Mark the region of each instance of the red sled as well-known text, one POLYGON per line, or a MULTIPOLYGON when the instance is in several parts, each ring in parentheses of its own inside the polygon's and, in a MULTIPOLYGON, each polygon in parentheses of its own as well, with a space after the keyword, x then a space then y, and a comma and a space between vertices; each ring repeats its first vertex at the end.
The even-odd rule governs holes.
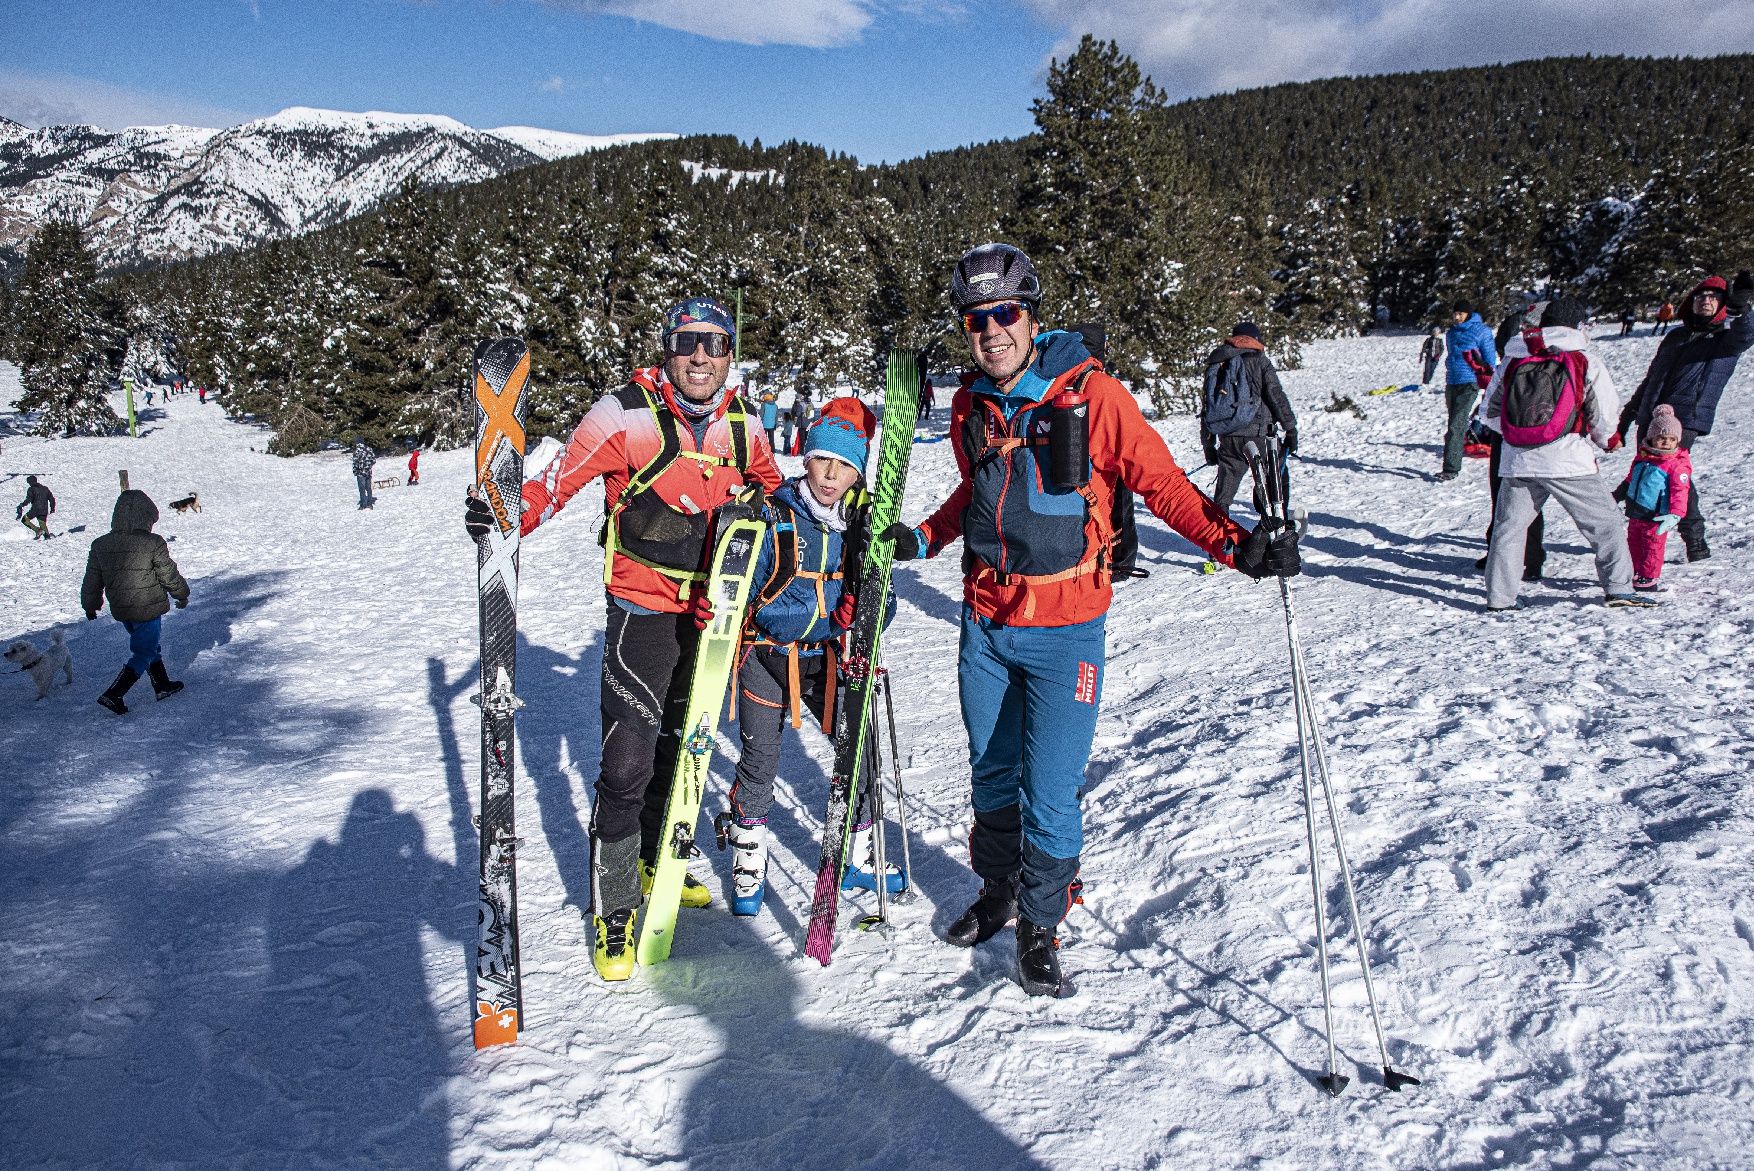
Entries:
POLYGON ((1464 454, 1465 458, 1485 459, 1490 457, 1491 449, 1487 443, 1470 443, 1464 444, 1464 454))

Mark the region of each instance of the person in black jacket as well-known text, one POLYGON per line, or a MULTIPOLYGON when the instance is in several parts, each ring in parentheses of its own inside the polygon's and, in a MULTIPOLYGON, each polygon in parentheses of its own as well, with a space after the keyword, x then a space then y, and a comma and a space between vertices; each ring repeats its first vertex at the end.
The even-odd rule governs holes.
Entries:
POLYGON ((26 497, 17 507, 15 514, 24 526, 33 530, 36 540, 48 539, 47 517, 56 511, 56 502, 51 490, 39 483, 35 475, 26 475, 26 497))
MULTIPOLYGON (((1252 476, 1244 449, 1249 440, 1264 436, 1275 423, 1283 432, 1285 453, 1292 454, 1297 450, 1297 429, 1295 417, 1270 359, 1265 353, 1258 326, 1249 321, 1237 322, 1229 338, 1207 357, 1208 369, 1233 360, 1242 362, 1242 375, 1261 405, 1253 420, 1234 433, 1221 436, 1212 435, 1203 411, 1201 422, 1201 439, 1206 465, 1220 468, 1211 499, 1228 513, 1240 484, 1252 476)), ((1255 500, 1256 512, 1264 513, 1264 502, 1255 500)))
POLYGON ((356 439, 352 452, 352 469, 355 476, 359 494, 358 509, 363 510, 372 508, 375 503, 375 496, 372 483, 373 470, 377 456, 376 450, 361 437, 356 439))
MULTIPOLYGON (((1754 274, 1743 268, 1731 286, 1720 276, 1707 277, 1682 300, 1679 316, 1680 327, 1668 334, 1659 346, 1642 382, 1622 410, 1611 449, 1621 446, 1634 422, 1642 443, 1657 405, 1668 404, 1682 425, 1681 449, 1691 451, 1696 439, 1710 434, 1719 400, 1743 353, 1754 345, 1754 314, 1749 311, 1754 292, 1754 274)), ((1696 469, 1685 515, 1678 526, 1689 562, 1709 558, 1696 469)))
POLYGON ((113 512, 111 531, 93 540, 81 592, 81 603, 88 620, 94 620, 107 599, 111 615, 129 631, 131 657, 113 684, 97 702, 119 715, 128 712, 122 698, 144 673, 150 676, 157 699, 163 700, 183 689, 183 683, 169 678, 160 653, 160 623, 173 601, 178 609, 187 605, 191 591, 170 555, 165 539, 151 531, 158 518, 157 508, 145 491, 130 490, 120 493, 113 512))

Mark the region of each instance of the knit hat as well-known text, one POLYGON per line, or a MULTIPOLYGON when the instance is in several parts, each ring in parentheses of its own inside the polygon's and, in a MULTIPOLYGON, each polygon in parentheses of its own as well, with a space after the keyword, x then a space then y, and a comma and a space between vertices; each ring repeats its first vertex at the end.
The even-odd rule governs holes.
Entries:
POLYGON ((708 324, 720 327, 730 336, 734 345, 736 335, 735 318, 723 304, 714 298, 703 296, 696 296, 683 301, 667 310, 663 315, 662 338, 667 340, 672 334, 690 325, 708 324))
POLYGON ((1666 403, 1656 407, 1645 432, 1646 441, 1662 438, 1672 438, 1678 442, 1682 437, 1682 426, 1672 407, 1666 403))
POLYGON ((824 407, 821 416, 807 431, 803 443, 805 460, 820 456, 834 458, 851 466, 863 476, 867 459, 870 437, 875 428, 876 420, 870 409, 856 397, 844 396, 830 400, 824 407))
POLYGON ((1473 312, 1470 302, 1463 300, 1458 300, 1453 303, 1452 308, 1452 313, 1469 314, 1473 312))
POLYGON ((1589 315, 1584 305, 1576 300, 1568 297, 1558 297, 1549 301, 1540 318, 1540 326, 1544 328, 1552 326, 1574 328, 1580 328, 1589 315))
POLYGON ((1258 341, 1262 340, 1259 328, 1255 323, 1248 321, 1241 321, 1234 325, 1230 332, 1230 336, 1246 336, 1258 341))

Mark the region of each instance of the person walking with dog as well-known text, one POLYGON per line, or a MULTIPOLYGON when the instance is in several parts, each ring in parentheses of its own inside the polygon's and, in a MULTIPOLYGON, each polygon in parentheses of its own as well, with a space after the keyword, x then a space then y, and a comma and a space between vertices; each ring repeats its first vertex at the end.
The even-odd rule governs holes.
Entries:
POLYGON ((1268 520, 1245 531, 1192 484, 1124 386, 1103 370, 1076 332, 1044 329, 1040 317, 1043 288, 1030 258, 1012 245, 987 243, 964 254, 952 272, 949 292, 974 364, 951 401, 950 430, 960 477, 946 501, 916 528, 899 522, 886 530, 899 560, 936 556, 961 537, 965 570, 957 682, 972 771, 971 864, 984 884, 977 899, 947 930, 949 943, 971 947, 991 938, 1015 918, 1019 980, 1028 995, 1070 996, 1057 959, 1055 930, 1077 898, 1083 837, 1081 797, 1096 725, 1105 659, 1104 630, 1112 595, 1109 518, 1115 485, 1126 483, 1154 514, 1217 561, 1257 578, 1301 572, 1297 533, 1268 520))
MULTIPOLYGON (((719 300, 698 295, 669 308, 662 319, 663 364, 636 370, 626 384, 597 400, 552 462, 523 486, 521 532, 525 538, 555 516, 583 487, 603 479, 606 517, 601 531, 608 596, 600 694, 602 748, 589 834, 595 969, 606 982, 630 979, 635 964, 634 935, 638 910, 651 881, 676 760, 699 632, 689 611, 705 579, 713 512, 754 483, 773 491, 782 481, 755 411, 727 384, 735 342, 735 318, 719 300)), ((465 524, 471 535, 485 533, 495 520, 486 501, 468 499, 465 524)), ((707 906, 708 887, 689 876, 682 894, 683 906, 707 906)))
POLYGON ((171 679, 161 657, 161 620, 174 603, 179 610, 187 605, 191 592, 169 552, 166 540, 152 531, 160 513, 146 492, 132 488, 118 495, 109 532, 93 540, 81 589, 81 604, 88 620, 95 620, 107 600, 111 616, 124 625, 129 635, 130 657, 109 689, 96 702, 118 715, 126 714, 125 695, 143 675, 150 677, 157 701, 183 691, 184 683, 171 679))
POLYGON ((378 453, 361 437, 357 437, 352 450, 352 470, 355 477, 359 495, 358 510, 372 509, 376 501, 372 483, 373 471, 378 453))
POLYGON ((39 483, 36 475, 26 475, 26 494, 15 510, 15 517, 26 527, 32 530, 35 535, 32 540, 45 540, 50 538, 47 522, 48 517, 56 511, 56 502, 52 493, 46 486, 39 483))

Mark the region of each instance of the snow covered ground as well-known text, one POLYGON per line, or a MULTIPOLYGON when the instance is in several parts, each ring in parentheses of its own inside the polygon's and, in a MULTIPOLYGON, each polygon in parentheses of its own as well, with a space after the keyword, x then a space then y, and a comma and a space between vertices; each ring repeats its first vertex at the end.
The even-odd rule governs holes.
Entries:
MULTIPOLYGON (((1068 922, 1063 958, 1081 993, 1067 1002, 1029 1000, 1013 982, 1011 934, 969 953, 937 940, 978 886, 963 861, 968 781, 954 683, 957 559, 899 570, 900 613, 885 646, 897 676, 918 892, 887 937, 844 931, 834 966, 822 970, 800 948, 830 756, 820 734, 788 742, 769 907, 756 921, 687 912, 672 962, 606 989, 588 962, 586 828, 598 733, 596 690, 603 618, 594 490, 526 544, 519 691, 526 1032, 517 1047, 473 1051, 467 990, 475 931, 474 561, 458 520, 467 453, 425 456, 423 486, 385 489, 375 511, 358 512, 344 455, 278 460, 258 452, 266 436, 186 397, 146 414, 142 439, 44 441, 7 434, 0 472, 47 474, 67 536, 39 545, 9 522, 0 543, 5 639, 66 630, 79 682, 39 703, 23 676, 0 676, 0 922, 15 992, 0 1029, 0 1095, 9 1167, 754 1168, 1693 1167, 1754 1166, 1750 1007, 1754 1005, 1753 518, 1744 489, 1754 465, 1754 367, 1743 367, 1697 460, 1715 558, 1671 569, 1670 605, 1655 613, 1604 610, 1585 548, 1567 519, 1552 518, 1550 576, 1512 619, 1480 614, 1485 466, 1436 485, 1442 406, 1430 393, 1361 398, 1368 420, 1321 412, 1329 397, 1408 379, 1417 336, 1318 344, 1286 382, 1304 423, 1294 489, 1314 520, 1296 593, 1315 692, 1328 727, 1394 1060, 1426 1083, 1398 1096, 1379 1085, 1358 968, 1335 897, 1337 1030, 1354 1086, 1336 1102, 1311 1085, 1324 1055, 1281 606, 1273 586, 1195 572, 1200 557, 1152 520, 1142 527, 1150 579, 1121 587, 1109 625, 1109 675, 1088 790, 1087 902, 1068 922), (198 488, 206 511, 160 522, 195 593, 165 624, 167 661, 189 690, 159 706, 143 683, 122 720, 91 702, 126 657, 119 625, 82 622, 76 595, 88 540, 106 528, 119 467, 161 504, 198 488)), ((917 446, 908 517, 941 499, 954 473, 947 443, 917 446)), ((1637 383, 1654 340, 1599 343, 1623 390, 1637 383)), ((1178 455, 1198 458, 1190 419, 1162 424, 1178 455)), ((720 893, 727 862, 711 851, 696 869, 720 893)), ((0 367, 0 403, 18 389, 0 367)))

